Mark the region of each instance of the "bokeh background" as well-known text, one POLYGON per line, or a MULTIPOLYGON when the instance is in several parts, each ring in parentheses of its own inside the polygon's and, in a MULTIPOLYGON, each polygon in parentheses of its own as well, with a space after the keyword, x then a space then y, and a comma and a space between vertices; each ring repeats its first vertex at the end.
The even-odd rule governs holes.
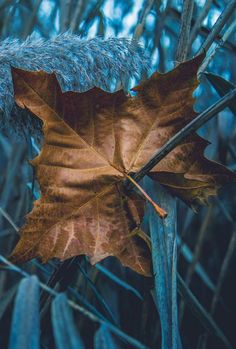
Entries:
MULTIPOLYGON (((103 38, 114 37, 134 38, 139 40, 150 59, 150 73, 156 70, 166 72, 175 66, 182 8, 182 0, 157 0, 153 1, 137 0, 11 0, 5 1, 1 0, 0 5, 0 32, 1 40, 8 38, 19 38, 23 40, 32 34, 36 37, 50 38, 67 31, 77 34, 80 38, 87 39, 99 36, 103 38)), ((211 199, 208 207, 202 207, 197 215, 182 203, 178 201, 178 271, 189 288, 232 345, 236 346, 235 316, 236 308, 235 294, 236 238, 235 222, 236 192, 235 184, 230 184, 220 190, 219 196, 211 199)), ((91 267, 85 258, 81 258, 66 277, 60 275, 54 284, 50 280, 50 286, 59 291, 66 291, 71 299, 93 312, 99 312, 112 323, 118 324, 123 330, 151 348, 159 348, 161 344, 160 319, 150 290, 153 286, 152 281, 138 276, 121 266, 117 260, 109 258, 101 264, 99 268, 91 267), (142 296, 143 300, 136 293, 142 296)), ((0 253, 7 257, 18 239, 17 229, 23 224, 25 215, 32 207, 32 202, 41 194, 28 161, 39 152, 40 144, 28 131, 21 137, 15 136, 11 129, 0 132, 0 253)), ((234 113, 236 107, 236 102, 216 116, 198 132, 212 143, 206 150, 206 155, 236 171, 236 121, 234 113)), ((236 85, 236 35, 235 30, 236 13, 233 13, 211 47, 212 57, 204 71, 216 74, 236 85)), ((207 330, 208 326, 200 314, 195 314, 191 307, 187 306, 183 297, 179 297, 179 316, 181 335, 184 348, 194 349, 227 348, 225 343, 207 330)), ((196 53, 210 32, 219 15, 229 1, 219 0, 195 0, 194 6, 188 55, 189 59, 196 53)), ((18 274, 3 268, 0 272, 0 348, 7 348, 11 327, 11 320, 15 295, 21 278, 18 274)), ((201 112, 221 97, 207 77, 203 73, 199 89, 195 90, 196 100, 195 110, 201 112)), ((44 299, 41 314, 41 348, 53 349, 55 345, 53 337, 50 318, 50 299, 44 299)), ((97 325, 79 314, 74 314, 74 320, 87 348, 93 348, 93 338, 97 325)), ((30 262, 23 266, 24 270, 39 277, 45 284, 58 266, 58 262, 52 262, 42 268, 38 262, 30 262)), ((116 339, 116 345, 126 348, 130 346, 116 339)))

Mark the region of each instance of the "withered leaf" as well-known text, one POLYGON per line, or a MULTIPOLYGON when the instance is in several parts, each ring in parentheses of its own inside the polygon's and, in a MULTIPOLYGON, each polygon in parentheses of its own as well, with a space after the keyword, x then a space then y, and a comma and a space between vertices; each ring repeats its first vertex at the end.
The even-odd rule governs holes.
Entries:
MULTIPOLYGON (((134 97, 127 97, 122 90, 114 93, 109 93, 96 88, 83 93, 68 92, 62 93, 55 75, 42 72, 30 72, 17 69, 12 69, 16 101, 20 107, 26 107, 44 122, 44 145, 39 156, 32 161, 41 187, 41 199, 34 202, 34 207, 21 231, 21 238, 11 257, 15 262, 23 262, 38 256, 44 261, 57 256, 62 260, 76 255, 87 254, 93 264, 108 256, 115 256, 125 265, 144 275, 150 275, 150 260, 147 247, 141 239, 130 232, 141 224, 145 202, 134 192, 126 193, 124 189, 125 174, 138 171, 164 143, 196 115, 193 109, 194 100, 192 94, 197 85, 196 73, 203 57, 199 56, 194 59, 181 64, 169 73, 163 74, 155 73, 147 80, 134 89, 138 95, 134 97)), ((178 146, 153 169, 150 175, 164 185, 190 205, 206 202, 209 195, 215 194, 220 185, 235 178, 234 174, 223 166, 204 158, 204 149, 208 143, 195 134, 178 146)))

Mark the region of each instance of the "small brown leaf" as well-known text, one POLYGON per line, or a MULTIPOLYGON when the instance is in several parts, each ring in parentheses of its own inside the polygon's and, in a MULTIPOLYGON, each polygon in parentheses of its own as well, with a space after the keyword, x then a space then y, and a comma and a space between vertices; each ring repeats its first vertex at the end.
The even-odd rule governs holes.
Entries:
MULTIPOLYGON (((15 262, 23 262, 38 256, 44 261, 57 256, 62 260, 80 254, 87 254, 93 264, 108 256, 116 256, 123 264, 144 275, 150 275, 150 266, 149 249, 137 235, 130 235, 131 231, 139 226, 143 216, 144 202, 135 192, 127 194, 124 189, 124 184, 127 174, 138 171, 164 143, 194 117, 192 94, 197 85, 196 73, 203 56, 198 56, 192 60, 181 64, 171 72, 162 75, 155 73, 146 81, 134 89, 137 93, 137 97, 127 97, 122 90, 111 94, 95 88, 83 93, 68 92, 62 93, 55 75, 42 72, 29 72, 13 69, 13 76, 16 102, 22 107, 26 107, 43 121, 45 142, 40 155, 32 161, 36 170, 41 189, 41 199, 35 202, 33 210, 27 218, 27 222, 21 231, 22 236, 11 257, 15 262)), ((207 142, 195 134, 178 146, 152 170, 150 175, 166 186, 190 205, 195 205, 196 202, 204 203, 210 195, 214 194, 220 185, 235 178, 234 174, 222 166, 206 159, 203 155, 207 142)))

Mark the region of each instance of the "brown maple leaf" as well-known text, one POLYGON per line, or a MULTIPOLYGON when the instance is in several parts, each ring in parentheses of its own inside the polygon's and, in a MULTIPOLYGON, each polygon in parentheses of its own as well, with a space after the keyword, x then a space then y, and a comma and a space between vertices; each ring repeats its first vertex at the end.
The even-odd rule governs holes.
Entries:
MULTIPOLYGON (((125 265, 144 275, 150 275, 150 260, 147 246, 133 231, 140 224, 143 214, 144 202, 135 191, 127 193, 124 186, 127 175, 138 171, 167 140, 195 117, 192 94, 197 85, 196 73, 204 56, 198 56, 192 60, 181 64, 167 74, 154 73, 149 79, 134 89, 138 95, 134 97, 127 97, 122 90, 111 94, 96 87, 84 93, 67 92, 62 93, 55 75, 42 72, 29 72, 16 69, 12 69, 16 103, 23 108, 26 107, 44 122, 44 144, 40 155, 32 161, 36 171, 41 190, 41 199, 36 201, 32 212, 28 215, 26 224, 21 231, 21 238, 11 257, 12 261, 23 262, 38 256, 43 261, 56 257, 63 260, 76 255, 84 254, 89 256, 92 263, 96 263, 108 256, 115 256, 125 265)), ((214 194, 220 185, 234 178, 234 174, 222 166, 205 158, 203 153, 207 142, 195 134, 178 146, 153 169, 150 176, 163 184, 189 204, 204 203, 209 195, 214 194)))

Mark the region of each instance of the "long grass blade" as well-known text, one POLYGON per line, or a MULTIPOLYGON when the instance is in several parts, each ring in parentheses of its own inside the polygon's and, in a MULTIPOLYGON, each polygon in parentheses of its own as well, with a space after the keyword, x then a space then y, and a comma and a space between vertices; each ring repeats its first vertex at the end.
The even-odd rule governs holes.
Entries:
MULTIPOLYGON (((104 324, 107 326, 110 331, 120 337, 123 341, 127 343, 131 346, 140 349, 148 349, 148 347, 129 335, 124 332, 117 327, 109 323, 102 320, 86 309, 80 306, 74 302, 70 300, 68 300, 68 305, 69 303, 70 307, 79 312, 85 316, 92 321, 97 323, 104 324)), ((17 266, 13 264, 0 254, 0 262, 4 265, 6 265, 9 269, 10 270, 15 272, 25 277, 29 277, 30 275, 25 271, 17 266)), ((45 284, 41 282, 40 283, 40 287, 51 295, 51 296, 55 297, 59 294, 55 290, 49 287, 45 284)))
POLYGON ((226 5, 224 9, 214 25, 207 38, 204 42, 199 51, 199 53, 205 51, 206 53, 210 47, 228 20, 234 12, 236 7, 236 1, 234 0, 230 0, 226 5))
POLYGON ((201 65, 198 72, 198 76, 202 76, 200 75, 205 71, 207 67, 213 59, 218 51, 222 48, 225 43, 230 36, 232 34, 236 27, 236 20, 234 20, 223 35, 221 40, 218 43, 214 44, 207 54, 206 58, 204 60, 201 65))
POLYGON ((31 276, 23 279, 20 284, 15 301, 11 329, 9 345, 8 349, 39 349, 40 345, 39 341, 40 337, 39 309, 39 282, 37 276, 31 276))
POLYGON ((59 293, 54 299, 52 303, 52 320, 54 337, 57 349, 84 349, 84 345, 77 331, 71 310, 70 306, 69 308, 67 297, 64 293, 59 293))
POLYGON ((164 208, 168 208, 168 216, 164 220, 159 218, 153 209, 149 206, 148 214, 149 220, 149 227, 152 246, 152 256, 155 286, 155 292, 158 310, 160 318, 162 335, 162 349, 179 349, 182 347, 180 339, 178 324, 177 297, 176 277, 177 273, 176 269, 177 253, 176 249, 177 245, 176 236, 176 201, 172 196, 167 193, 165 189, 160 186, 155 185, 148 177, 145 182, 145 186, 156 197, 164 208))
POLYGON ((105 310, 108 315, 110 319, 113 323, 117 324, 117 321, 112 311, 101 294, 92 281, 82 266, 78 263, 79 268, 84 277, 88 283, 89 286, 96 297, 105 310))
POLYGON ((127 281, 122 280, 113 273, 106 268, 100 264, 96 264, 95 267, 103 274, 115 283, 123 288, 128 291, 132 293, 141 300, 143 300, 143 297, 138 290, 126 282, 127 281))
POLYGON ((95 335, 94 342, 94 349, 119 349, 112 336, 105 325, 101 325, 99 329, 96 333, 95 335))
MULTIPOLYGON (((212 85, 221 97, 222 97, 229 92, 235 89, 236 87, 234 84, 215 74, 211 73, 204 73, 204 75, 207 79, 212 85)), ((234 115, 236 116, 236 97, 228 106, 231 110, 234 115)))

